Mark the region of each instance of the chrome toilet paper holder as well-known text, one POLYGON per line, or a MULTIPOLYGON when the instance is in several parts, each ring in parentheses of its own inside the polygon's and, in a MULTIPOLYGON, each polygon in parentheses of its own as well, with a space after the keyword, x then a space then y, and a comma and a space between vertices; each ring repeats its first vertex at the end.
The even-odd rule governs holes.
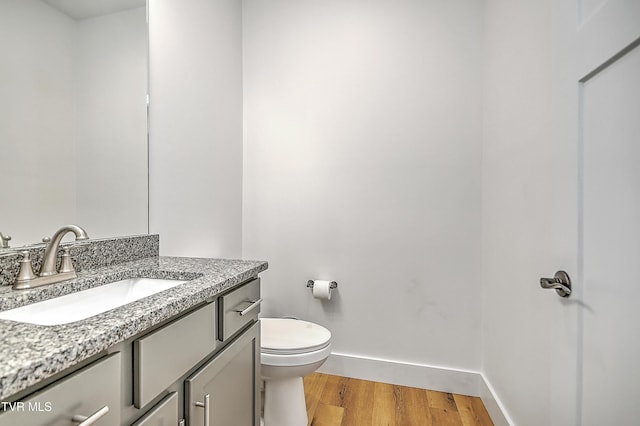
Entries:
MULTIPOLYGON (((333 281, 330 281, 330 283, 329 288, 332 290, 337 288, 338 286, 337 282, 333 281)), ((313 289, 314 285, 314 280, 308 280, 306 286, 308 288, 309 288, 313 289)))

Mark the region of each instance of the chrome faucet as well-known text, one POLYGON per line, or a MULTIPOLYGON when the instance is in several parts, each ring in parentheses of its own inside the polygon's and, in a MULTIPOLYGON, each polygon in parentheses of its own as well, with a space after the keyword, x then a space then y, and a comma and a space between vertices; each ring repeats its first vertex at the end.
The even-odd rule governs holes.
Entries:
POLYGON ((31 288, 75 278, 77 277, 71 259, 68 248, 63 248, 60 270, 56 271, 57 253, 62 239, 68 232, 74 232, 76 241, 89 239, 88 235, 84 229, 76 225, 67 225, 57 230, 50 239, 46 238, 42 240, 47 242, 44 253, 42 266, 38 277, 33 271, 29 251, 24 251, 22 260, 20 262, 20 269, 13 286, 14 289, 24 289, 31 288))
POLYGON ((76 240, 85 240, 89 238, 85 230, 77 225, 68 225, 55 232, 51 239, 47 241, 41 269, 40 273, 40 277, 49 276, 57 274, 56 268, 57 254, 61 240, 68 232, 74 232, 76 240))
POLYGON ((0 232, 0 248, 9 248, 8 240, 9 241, 11 240, 11 236, 5 235, 0 232))

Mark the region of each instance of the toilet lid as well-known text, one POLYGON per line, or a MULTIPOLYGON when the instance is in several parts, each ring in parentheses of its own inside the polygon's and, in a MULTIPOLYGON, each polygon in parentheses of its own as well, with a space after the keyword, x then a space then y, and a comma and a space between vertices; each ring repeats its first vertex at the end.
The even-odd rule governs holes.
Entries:
POLYGON ((319 325, 305 321, 292 319, 270 318, 261 318, 261 351, 264 353, 291 354, 304 353, 322 349, 329 345, 331 336, 330 331, 319 325))

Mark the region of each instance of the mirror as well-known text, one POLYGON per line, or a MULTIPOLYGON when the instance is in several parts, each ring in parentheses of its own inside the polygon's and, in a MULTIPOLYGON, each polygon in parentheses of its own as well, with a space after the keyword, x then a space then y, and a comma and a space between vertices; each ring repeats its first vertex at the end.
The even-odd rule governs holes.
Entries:
POLYGON ((0 0, 0 154, 0 232, 13 238, 7 243, 12 248, 37 243, 63 225, 74 223, 86 229, 91 238, 97 238, 148 233, 148 146, 147 142, 148 36, 145 0, 0 0))

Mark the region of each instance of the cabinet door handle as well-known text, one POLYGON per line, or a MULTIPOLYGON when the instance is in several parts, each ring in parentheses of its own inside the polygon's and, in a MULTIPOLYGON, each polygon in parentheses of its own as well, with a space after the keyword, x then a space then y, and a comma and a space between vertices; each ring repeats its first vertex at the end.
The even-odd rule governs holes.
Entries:
POLYGON ((88 426, 93 424, 109 412, 109 406, 103 406, 99 410, 87 417, 82 415, 75 415, 72 417, 72 421, 79 424, 76 426, 88 426))
POLYGON ((250 301, 251 304, 246 308, 243 310, 234 310, 241 316, 243 316, 260 305, 263 300, 262 298, 258 298, 260 299, 254 301, 250 301))
POLYGON ((210 398, 210 394, 206 394, 204 397, 204 403, 199 402, 195 402, 195 406, 204 408, 204 426, 208 426, 210 425, 209 416, 210 398))

